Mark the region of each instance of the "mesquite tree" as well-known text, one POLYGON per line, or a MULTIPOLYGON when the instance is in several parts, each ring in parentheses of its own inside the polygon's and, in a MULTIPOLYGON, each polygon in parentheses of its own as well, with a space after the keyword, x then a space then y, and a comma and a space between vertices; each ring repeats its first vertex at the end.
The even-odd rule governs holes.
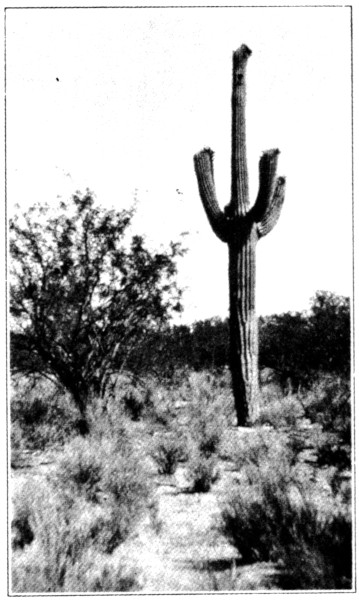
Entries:
POLYGON ((243 44, 233 55, 232 118, 231 200, 223 211, 219 208, 215 190, 213 170, 213 151, 209 148, 205 148, 193 157, 197 176, 200 196, 211 227, 220 240, 228 244, 229 252, 230 340, 230 364, 238 425, 245 425, 255 420, 258 413, 259 403, 257 319, 255 313, 255 251, 257 241, 271 231, 278 219, 284 199, 285 181, 283 177, 276 178, 276 170, 279 150, 275 149, 264 152, 259 162, 259 190, 257 198, 253 206, 249 207, 245 125, 245 107, 246 91, 245 78, 247 61, 252 52, 243 44))
POLYGON ((13 325, 11 340, 12 360, 10 369, 31 375, 43 375, 69 390, 83 419, 87 420, 87 407, 91 397, 104 398, 113 381, 113 375, 126 368, 129 358, 137 352, 143 340, 166 324, 172 312, 181 310, 181 291, 176 284, 177 260, 183 253, 182 245, 171 242, 169 249, 158 252, 148 250, 142 236, 128 234, 134 210, 110 210, 97 206, 91 191, 83 195, 76 194, 69 200, 52 209, 48 204, 36 204, 23 215, 17 213, 10 223, 10 246, 11 260, 10 309, 13 325))

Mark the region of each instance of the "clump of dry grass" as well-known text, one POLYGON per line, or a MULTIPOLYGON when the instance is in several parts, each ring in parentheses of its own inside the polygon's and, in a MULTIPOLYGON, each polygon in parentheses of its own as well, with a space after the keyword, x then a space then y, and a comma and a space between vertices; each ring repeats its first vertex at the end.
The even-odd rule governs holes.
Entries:
POLYGON ((166 475, 172 475, 175 471, 179 462, 187 457, 186 443, 184 438, 173 432, 159 434, 152 443, 150 447, 150 453, 156 464, 159 474, 166 475))
POLYGON ((282 569, 281 587, 288 589, 347 589, 351 587, 351 514, 348 508, 313 467, 293 461, 290 449, 283 438, 274 433, 252 435, 238 452, 237 465, 241 468, 236 488, 230 490, 222 511, 222 531, 239 551, 244 562, 263 561, 275 561, 282 569))
POLYGON ((154 508, 151 484, 140 454, 127 439, 105 437, 100 427, 96 435, 76 438, 66 445, 56 468, 46 481, 42 478, 28 482, 14 499, 13 538, 13 559, 12 580, 13 592, 32 593, 90 591, 126 591, 137 586, 136 579, 121 568, 111 565, 108 558, 115 549, 134 532, 141 521, 154 508), (92 572, 92 567, 98 561, 103 562, 103 569, 92 572))
POLYGON ((193 448, 191 452, 187 467, 187 477, 189 481, 189 489, 194 493, 204 493, 209 491, 214 483, 219 479, 220 474, 217 462, 216 457, 212 456, 206 456, 201 453, 198 448, 193 448))

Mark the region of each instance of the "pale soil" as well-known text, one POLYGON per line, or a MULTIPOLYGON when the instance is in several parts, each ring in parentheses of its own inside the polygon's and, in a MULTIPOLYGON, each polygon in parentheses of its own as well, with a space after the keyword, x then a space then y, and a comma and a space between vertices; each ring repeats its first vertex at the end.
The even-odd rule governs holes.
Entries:
POLYGON ((156 532, 148 524, 143 527, 138 537, 118 551, 128 559, 131 555, 130 563, 137 564, 142 576, 143 590, 147 592, 191 592, 225 590, 264 589, 273 588, 270 577, 275 571, 272 565, 260 564, 248 566, 240 566, 240 558, 237 552, 221 534, 216 526, 219 519, 221 498, 223 494, 224 481, 230 479, 230 473, 224 472, 219 482, 207 493, 187 493, 182 486, 184 482, 184 469, 179 468, 174 478, 163 477, 157 490, 159 505, 158 518, 160 530, 156 532))
MULTIPOLYGON (((157 510, 156 515, 142 523, 136 535, 122 544, 112 555, 111 561, 120 562, 136 572, 136 579, 140 582, 142 592, 197 592, 201 591, 279 589, 275 587, 273 580, 275 569, 273 565, 262 563, 251 565, 241 565, 237 552, 221 534, 217 526, 224 493, 235 476, 231 469, 231 464, 226 461, 220 461, 221 476, 208 493, 189 493, 186 487, 185 466, 179 466, 174 476, 153 475, 156 485, 157 510)), ((12 495, 30 476, 41 477, 50 473, 56 464, 56 459, 62 452, 32 453, 22 457, 24 468, 13 470, 11 478, 11 491, 12 495)), ((242 433, 237 430, 235 436, 242 433)))

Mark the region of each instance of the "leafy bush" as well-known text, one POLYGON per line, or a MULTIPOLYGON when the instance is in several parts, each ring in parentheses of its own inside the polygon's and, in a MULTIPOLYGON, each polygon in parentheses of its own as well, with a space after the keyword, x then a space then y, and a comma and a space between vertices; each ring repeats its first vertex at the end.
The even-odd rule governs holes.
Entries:
POLYGON ((118 212, 96 206, 94 196, 89 190, 83 195, 75 193, 69 201, 61 201, 55 209, 46 204, 35 204, 22 215, 16 214, 10 223, 10 309, 15 328, 11 335, 11 365, 13 372, 50 376, 68 390, 84 421, 89 398, 93 395, 103 397, 111 382, 111 375, 114 369, 121 370, 132 354, 136 352, 144 335, 162 327, 172 313, 181 311, 180 292, 175 281, 177 270, 176 259, 184 254, 181 244, 172 242, 167 250, 156 252, 147 250, 143 236, 134 235, 129 241, 126 236, 134 213, 133 209, 118 212))

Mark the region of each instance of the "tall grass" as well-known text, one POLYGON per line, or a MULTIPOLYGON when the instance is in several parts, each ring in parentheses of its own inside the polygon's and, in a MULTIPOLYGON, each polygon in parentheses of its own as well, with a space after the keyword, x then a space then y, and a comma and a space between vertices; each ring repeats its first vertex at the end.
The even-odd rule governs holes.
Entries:
MULTIPOLYGON (((43 477, 29 481, 14 499, 13 536, 13 566, 12 579, 13 591, 24 593, 78 591, 124 591, 137 586, 136 579, 121 568, 113 565, 109 558, 116 548, 134 532, 144 517, 154 509, 151 484, 142 461, 142 457, 128 439, 119 439, 91 434, 85 438, 79 436, 67 444, 54 472, 45 481, 43 477), (92 569, 96 562, 103 565, 103 569, 92 569)), ((96 434, 104 431, 100 427, 96 434)))
POLYGON ((288 589, 349 589, 351 585, 351 519, 350 508, 346 505, 314 467, 298 462, 293 463, 291 452, 284 439, 277 438, 274 431, 270 437, 254 436, 246 454, 239 453, 240 474, 236 487, 230 490, 222 511, 222 531, 239 551, 244 562, 263 561, 273 561, 280 565, 282 570, 281 587, 288 589))

